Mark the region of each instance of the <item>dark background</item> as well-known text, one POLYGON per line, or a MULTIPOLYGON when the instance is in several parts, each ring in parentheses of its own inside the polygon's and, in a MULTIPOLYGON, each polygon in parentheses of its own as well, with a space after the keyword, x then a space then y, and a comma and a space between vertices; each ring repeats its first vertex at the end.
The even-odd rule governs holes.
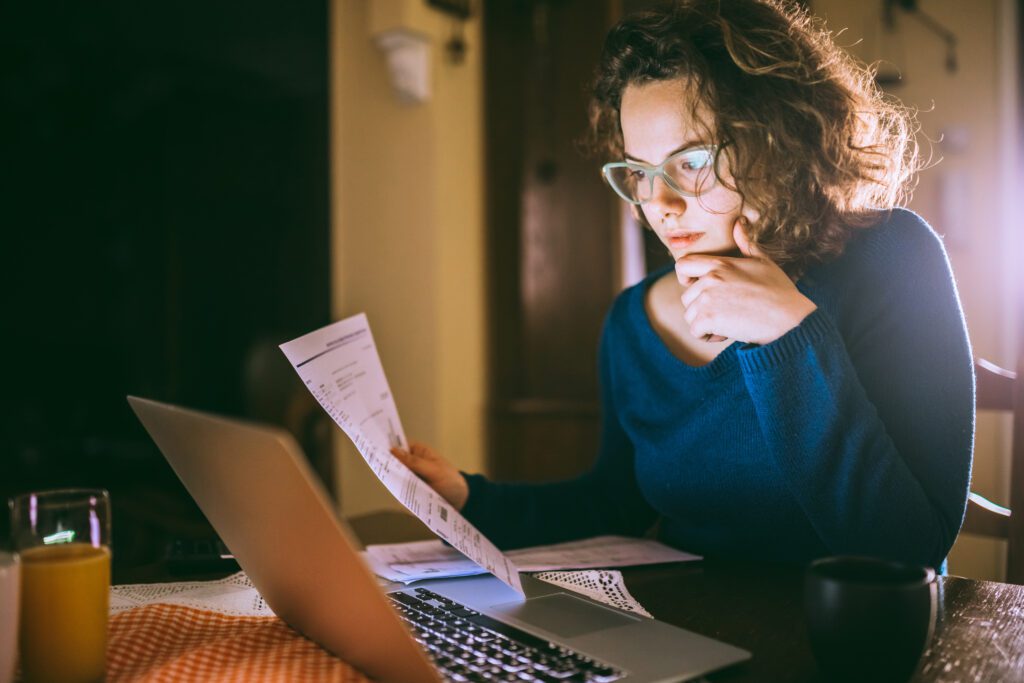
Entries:
MULTIPOLYGON (((0 498, 38 488, 99 485, 112 491, 116 569, 159 559, 168 538, 202 535, 206 525, 126 404, 126 393, 280 423, 301 386, 275 345, 329 322, 327 3, 257 0, 244 3, 175 2, 4 3, 0 9, 0 196, 3 243, 3 403, 0 409, 0 498)), ((313 453, 326 477, 330 473, 324 453, 313 453)), ((6 505, 0 519, 0 539, 7 539, 6 505)))

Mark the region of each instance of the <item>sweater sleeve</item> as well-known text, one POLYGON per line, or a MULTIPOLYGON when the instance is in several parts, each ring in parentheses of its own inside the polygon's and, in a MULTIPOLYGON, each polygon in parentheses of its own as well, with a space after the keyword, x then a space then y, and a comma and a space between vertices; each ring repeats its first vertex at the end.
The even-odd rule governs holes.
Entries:
POLYGON ((548 483, 498 483, 487 480, 484 476, 463 474, 469 485, 469 498, 461 513, 501 549, 554 543, 607 534, 639 536, 654 523, 656 514, 646 501, 637 485, 634 467, 633 448, 617 417, 612 386, 610 317, 606 322, 599 352, 602 417, 602 429, 600 451, 593 467, 578 478, 548 483))
POLYGON ((871 299, 869 305, 859 307, 845 339, 832 318, 820 308, 784 336, 767 345, 744 347, 739 353, 744 378, 771 455, 822 542, 834 554, 868 554, 940 567, 956 538, 964 516, 971 467, 974 427, 973 364, 964 321, 949 262, 938 237, 917 217, 908 223, 901 221, 861 256, 874 269, 852 296, 871 299))

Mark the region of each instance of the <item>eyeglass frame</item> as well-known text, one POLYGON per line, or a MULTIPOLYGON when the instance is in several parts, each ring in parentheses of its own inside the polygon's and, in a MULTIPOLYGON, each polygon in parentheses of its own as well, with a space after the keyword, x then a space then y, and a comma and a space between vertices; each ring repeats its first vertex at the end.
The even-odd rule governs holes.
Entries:
POLYGON ((718 181, 717 171, 718 157, 720 146, 715 144, 708 145, 697 145, 680 150, 671 154, 656 166, 637 162, 624 161, 607 163, 602 166, 602 175, 605 181, 620 198, 635 206, 640 206, 650 201, 654 196, 654 180, 660 176, 667 187, 683 197, 697 197, 701 193, 691 193, 679 188, 669 174, 664 171, 666 166, 673 158, 698 150, 708 150, 712 155, 712 168, 714 181, 707 189, 714 187, 718 181), (611 170, 616 168, 630 168, 644 171, 648 175, 650 190, 650 198, 643 200, 635 200, 624 195, 610 179, 609 174, 611 170))

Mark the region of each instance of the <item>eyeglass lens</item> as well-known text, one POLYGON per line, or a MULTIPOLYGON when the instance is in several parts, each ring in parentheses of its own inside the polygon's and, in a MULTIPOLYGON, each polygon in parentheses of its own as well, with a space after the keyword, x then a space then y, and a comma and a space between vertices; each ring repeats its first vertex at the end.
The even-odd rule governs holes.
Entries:
POLYGON ((654 176, 660 175, 671 188, 690 196, 695 196, 708 189, 714 184, 714 152, 709 149, 694 149, 683 151, 667 159, 662 166, 663 170, 659 175, 656 168, 632 163, 610 168, 607 175, 609 181, 619 194, 635 202, 646 202, 652 197, 654 176))

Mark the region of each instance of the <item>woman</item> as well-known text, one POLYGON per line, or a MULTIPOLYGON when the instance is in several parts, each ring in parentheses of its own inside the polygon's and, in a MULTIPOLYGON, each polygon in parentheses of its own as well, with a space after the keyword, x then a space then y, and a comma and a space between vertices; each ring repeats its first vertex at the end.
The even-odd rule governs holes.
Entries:
POLYGON ((606 180, 668 248, 676 264, 619 294, 605 322, 600 349, 603 425, 601 450, 591 471, 574 480, 538 485, 493 483, 478 475, 464 475, 422 443, 395 454, 501 547, 532 545, 602 534, 642 534, 660 517, 660 539, 695 553, 803 562, 829 553, 870 555, 941 567, 958 533, 966 506, 973 440, 972 357, 952 274, 940 239, 916 214, 897 208, 918 168, 912 116, 880 95, 868 70, 855 64, 803 10, 776 0, 685 0, 670 8, 628 18, 610 31, 598 71, 591 108, 592 138, 614 160, 603 168, 606 180))

